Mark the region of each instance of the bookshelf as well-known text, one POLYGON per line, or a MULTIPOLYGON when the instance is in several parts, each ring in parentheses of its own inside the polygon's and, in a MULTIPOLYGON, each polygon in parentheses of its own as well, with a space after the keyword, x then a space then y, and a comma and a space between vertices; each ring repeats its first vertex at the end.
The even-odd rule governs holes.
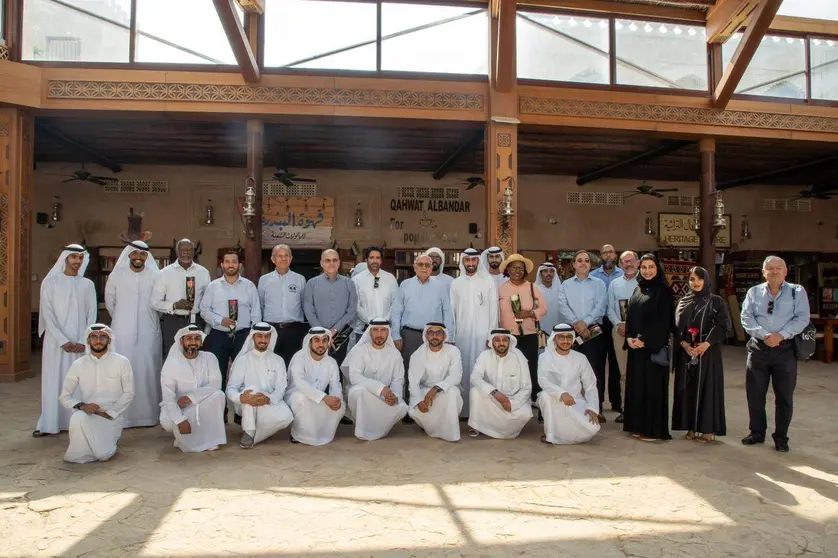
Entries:
MULTIPOLYGON (((413 265, 416 257, 425 254, 425 250, 395 250, 394 257, 394 274, 399 283, 413 276, 413 265)), ((462 250, 444 250, 445 264, 443 268, 443 272, 455 278, 459 275, 459 267, 462 250)))

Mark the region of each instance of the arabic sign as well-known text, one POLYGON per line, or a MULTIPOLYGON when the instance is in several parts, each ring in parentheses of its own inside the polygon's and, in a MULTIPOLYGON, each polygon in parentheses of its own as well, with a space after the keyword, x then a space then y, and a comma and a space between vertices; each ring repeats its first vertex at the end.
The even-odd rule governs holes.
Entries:
MULTIPOLYGON (((293 247, 321 248, 330 246, 335 214, 334 198, 318 197, 300 197, 266 196, 263 198, 262 239, 262 248, 271 248, 277 244, 286 244, 293 247)), ((239 199, 239 213, 244 200, 239 199)))
MULTIPOLYGON (((659 213, 658 233, 661 243, 669 247, 680 248, 699 248, 699 235, 692 229, 693 217, 690 213, 659 213)), ((715 238, 715 246, 721 248, 731 248, 731 215, 724 215, 726 227, 720 230, 715 238)))

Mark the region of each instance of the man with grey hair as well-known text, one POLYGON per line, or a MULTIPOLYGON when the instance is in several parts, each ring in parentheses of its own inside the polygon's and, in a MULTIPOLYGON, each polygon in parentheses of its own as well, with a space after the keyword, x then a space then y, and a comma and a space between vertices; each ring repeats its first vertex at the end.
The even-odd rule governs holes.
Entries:
POLYGON ((194 262, 195 247, 191 240, 184 238, 176 244, 177 261, 163 268, 154 285, 151 296, 152 307, 161 314, 161 327, 163 343, 163 354, 165 358, 174 342, 175 333, 190 324, 197 324, 201 329, 205 326, 199 314, 200 304, 205 291, 212 279, 207 269, 194 262))
POLYGON ((637 280, 639 261, 637 253, 630 251, 625 251, 620 255, 619 262, 623 275, 613 280, 608 288, 608 295, 607 316, 613 326, 613 348, 617 361, 616 366, 610 367, 608 377, 608 395, 613 411, 620 413, 614 422, 623 423, 620 375, 620 370, 627 371, 627 356, 625 323, 626 319, 626 308, 629 300, 637 287, 637 280))
POLYGON ((337 251, 333 249, 327 249, 322 252, 320 263, 323 273, 309 280, 304 291, 304 307, 305 315, 311 327, 321 327, 329 329, 332 342, 332 356, 340 366, 345 356, 347 347, 345 342, 339 348, 334 345, 335 336, 347 327, 352 327, 357 317, 357 307, 358 297, 355 285, 349 278, 339 275, 340 257, 337 251))
POLYGON ((797 376, 797 363, 793 338, 805 329, 810 319, 810 308, 806 290, 801 286, 785 282, 788 271, 784 260, 776 256, 769 256, 764 260, 762 272, 766 282, 750 288, 743 302, 741 313, 741 325, 751 338, 747 344, 748 355, 746 363, 746 391, 750 416, 749 435, 742 439, 744 446, 764 443, 767 426, 765 406, 769 380, 772 384, 775 396, 775 431, 773 435, 776 451, 789 452, 788 430, 792 417, 794 392, 797 376))
POLYGON ((271 261, 275 266, 275 270, 260 277, 257 289, 262 309, 262 319, 275 328, 277 337, 274 352, 281 357, 287 367, 295 354, 301 349, 303 339, 308 329, 305 324, 306 320, 303 308, 303 304, 306 281, 302 275, 289 269, 293 260, 291 248, 284 244, 279 244, 272 249, 271 261))

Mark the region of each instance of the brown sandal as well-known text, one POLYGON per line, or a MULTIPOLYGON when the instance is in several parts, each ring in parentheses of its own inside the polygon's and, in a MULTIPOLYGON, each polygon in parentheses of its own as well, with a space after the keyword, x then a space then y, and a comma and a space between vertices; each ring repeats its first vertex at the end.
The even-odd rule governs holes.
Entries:
POLYGON ((686 440, 692 440, 696 439, 696 435, 695 433, 690 431, 691 432, 688 432, 682 437, 686 440))
POLYGON ((708 444, 714 442, 715 442, 715 436, 713 435, 712 434, 710 438, 706 438, 705 436, 697 436, 693 439, 697 442, 703 444, 708 444))

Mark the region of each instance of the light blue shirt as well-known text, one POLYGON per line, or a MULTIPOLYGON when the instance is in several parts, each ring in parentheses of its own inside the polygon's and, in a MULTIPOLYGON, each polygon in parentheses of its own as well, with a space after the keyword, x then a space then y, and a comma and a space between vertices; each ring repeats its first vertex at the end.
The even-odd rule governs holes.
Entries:
POLYGON ((549 334, 554 326, 561 323, 566 323, 563 315, 560 309, 560 299, 563 288, 560 280, 556 277, 549 288, 539 281, 535 282, 546 302, 547 308, 547 312, 544 317, 540 319, 540 328, 549 334))
POLYGON ((302 275, 289 270, 285 275, 281 275, 275 270, 260 278, 257 289, 261 304, 263 318, 266 322, 275 323, 298 322, 305 322, 303 306, 303 297, 306 281, 302 275))
POLYGON ((771 333, 780 333, 784 339, 790 339, 802 332, 810 321, 810 308, 808 299, 805 289, 799 285, 794 285, 784 282, 776 298, 772 297, 767 283, 763 283, 750 288, 743 302, 741 313, 741 323, 745 331, 752 337, 762 340, 771 333), (768 303, 774 301, 773 313, 768 314, 768 303))
POLYGON ((624 275, 612 282, 608 289, 608 300, 607 315, 612 324, 616 326, 618 324, 625 321, 622 317, 620 303, 620 301, 625 301, 624 308, 637 286, 637 281, 638 273, 631 279, 627 279, 624 275))
POLYGON ((611 283, 616 279, 624 276, 623 270, 615 266, 611 274, 609 275, 605 272, 604 267, 600 266, 600 267, 594 270, 590 274, 589 276, 597 278, 603 281, 606 287, 606 290, 610 289, 611 283))
POLYGON ((237 300, 238 310, 238 316, 236 322, 237 331, 250 328, 251 324, 261 322, 261 310, 259 298, 255 285, 248 279, 241 277, 231 285, 223 276, 212 281, 207 288, 201 301, 200 312, 202 318, 216 330, 228 332, 229 328, 221 326, 222 318, 229 318, 229 300, 237 300))
POLYGON ((446 282, 430 278, 424 285, 415 276, 402 282, 391 308, 391 333, 393 340, 401 340, 400 331, 402 327, 409 327, 415 329, 423 330, 428 322, 439 322, 444 323, 448 331, 453 331, 453 319, 450 302, 450 289, 446 289, 446 282))
POLYGON ((606 311, 607 301, 607 290, 603 281, 595 277, 589 275, 585 280, 581 280, 575 275, 562 283, 563 289, 559 299, 560 312, 564 317, 572 322, 583 321, 589 326, 600 324, 606 311))

